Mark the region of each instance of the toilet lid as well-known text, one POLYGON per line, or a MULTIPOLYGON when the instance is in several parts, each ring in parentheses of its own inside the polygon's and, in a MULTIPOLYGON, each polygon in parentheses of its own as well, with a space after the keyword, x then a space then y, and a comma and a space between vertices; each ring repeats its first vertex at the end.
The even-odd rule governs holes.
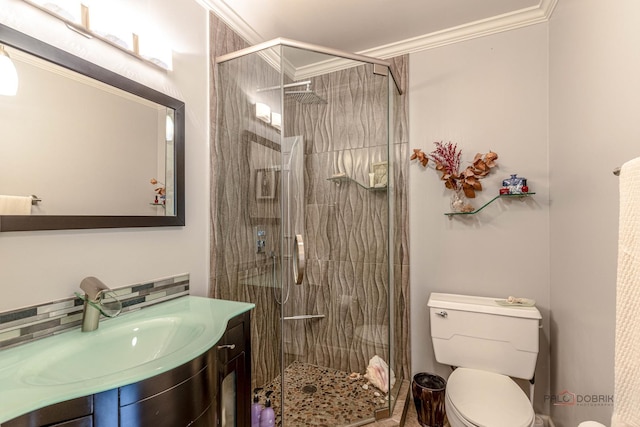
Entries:
POLYGON ((449 397, 449 401, 464 418, 474 425, 481 427, 528 427, 532 424, 535 414, 528 398, 516 383, 507 376, 468 368, 456 368, 449 377, 446 388, 446 393, 449 397))

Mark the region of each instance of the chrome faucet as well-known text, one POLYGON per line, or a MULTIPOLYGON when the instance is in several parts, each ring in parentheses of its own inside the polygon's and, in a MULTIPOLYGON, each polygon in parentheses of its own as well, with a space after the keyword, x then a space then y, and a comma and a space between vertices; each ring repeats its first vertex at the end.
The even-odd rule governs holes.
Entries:
POLYGON ((86 277, 81 282, 80 287, 85 293, 84 298, 84 302, 82 326, 82 332, 87 332, 96 330, 99 325, 100 314, 110 317, 115 317, 120 313, 122 306, 119 300, 114 297, 112 302, 103 302, 106 293, 111 291, 105 284, 95 277, 86 277))

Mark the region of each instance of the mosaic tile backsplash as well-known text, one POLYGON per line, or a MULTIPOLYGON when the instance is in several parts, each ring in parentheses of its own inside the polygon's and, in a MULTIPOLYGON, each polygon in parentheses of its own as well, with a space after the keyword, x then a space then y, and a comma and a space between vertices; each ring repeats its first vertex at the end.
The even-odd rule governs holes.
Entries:
MULTIPOLYGON (((83 300, 75 296, 65 299, 4 312, 0 312, 0 349, 11 347, 56 334, 72 328, 79 327, 82 321, 83 300)), ((139 309, 189 294, 189 274, 179 275, 112 289, 123 304, 122 313, 139 309)))

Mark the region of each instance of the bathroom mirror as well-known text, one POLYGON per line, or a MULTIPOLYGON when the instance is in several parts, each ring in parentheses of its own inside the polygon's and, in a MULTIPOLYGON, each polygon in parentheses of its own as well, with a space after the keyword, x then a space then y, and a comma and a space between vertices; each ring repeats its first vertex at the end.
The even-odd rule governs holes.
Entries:
POLYGON ((0 196, 36 196, 29 214, 0 214, 0 231, 46 230, 133 227, 180 226, 185 224, 184 179, 184 148, 185 106, 183 102, 0 24, 0 44, 4 45, 18 71, 19 87, 16 97, 0 96, 0 196))

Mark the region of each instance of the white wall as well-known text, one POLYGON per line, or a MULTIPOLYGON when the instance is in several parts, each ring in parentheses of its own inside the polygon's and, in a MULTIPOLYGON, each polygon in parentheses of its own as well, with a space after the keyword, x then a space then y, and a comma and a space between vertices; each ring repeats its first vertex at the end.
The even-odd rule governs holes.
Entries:
POLYGON ((536 380, 536 411, 549 413, 542 400, 549 389, 549 320, 550 300, 549 277, 549 213, 547 124, 548 110, 548 48, 546 23, 413 54, 410 58, 410 147, 432 151, 434 141, 454 141, 463 149, 463 162, 469 162, 477 152, 496 151, 499 156, 497 168, 482 181, 483 188, 474 202, 477 208, 498 193, 502 180, 515 173, 528 178, 530 189, 538 194, 526 200, 499 200, 473 216, 448 219, 443 213, 448 211, 450 190, 446 190, 435 169, 424 170, 417 164, 410 165, 411 317, 412 373, 426 371, 448 376, 449 368, 435 363, 429 332, 427 301, 431 292, 444 292, 507 298, 511 295, 535 299, 544 318, 536 380))
POLYGON ((208 72, 207 13, 195 2, 177 2, 170 0, 138 0, 126 2, 129 12, 160 28, 173 47, 174 71, 167 73, 157 70, 95 40, 88 40, 65 28, 63 24, 17 0, 0 0, 0 22, 27 33, 184 101, 186 105, 186 227, 72 231, 57 231, 0 233, 0 311, 7 310, 71 296, 84 276, 95 275, 110 286, 117 287, 185 272, 191 273, 191 294, 206 295, 208 279, 208 240, 209 232, 208 209, 209 139, 208 72))
MULTIPOLYGON (((618 0, 611 2, 592 0, 560 0, 550 20, 550 101, 551 235, 552 357, 553 373, 552 390, 557 393, 566 390, 581 395, 612 395, 614 380, 615 289, 617 260, 618 194, 618 179, 611 171, 630 159, 640 155, 640 49, 640 3, 634 0, 618 0)), ((553 406, 553 417, 558 427, 572 427, 586 419, 593 419, 609 425, 612 405, 553 406)))

